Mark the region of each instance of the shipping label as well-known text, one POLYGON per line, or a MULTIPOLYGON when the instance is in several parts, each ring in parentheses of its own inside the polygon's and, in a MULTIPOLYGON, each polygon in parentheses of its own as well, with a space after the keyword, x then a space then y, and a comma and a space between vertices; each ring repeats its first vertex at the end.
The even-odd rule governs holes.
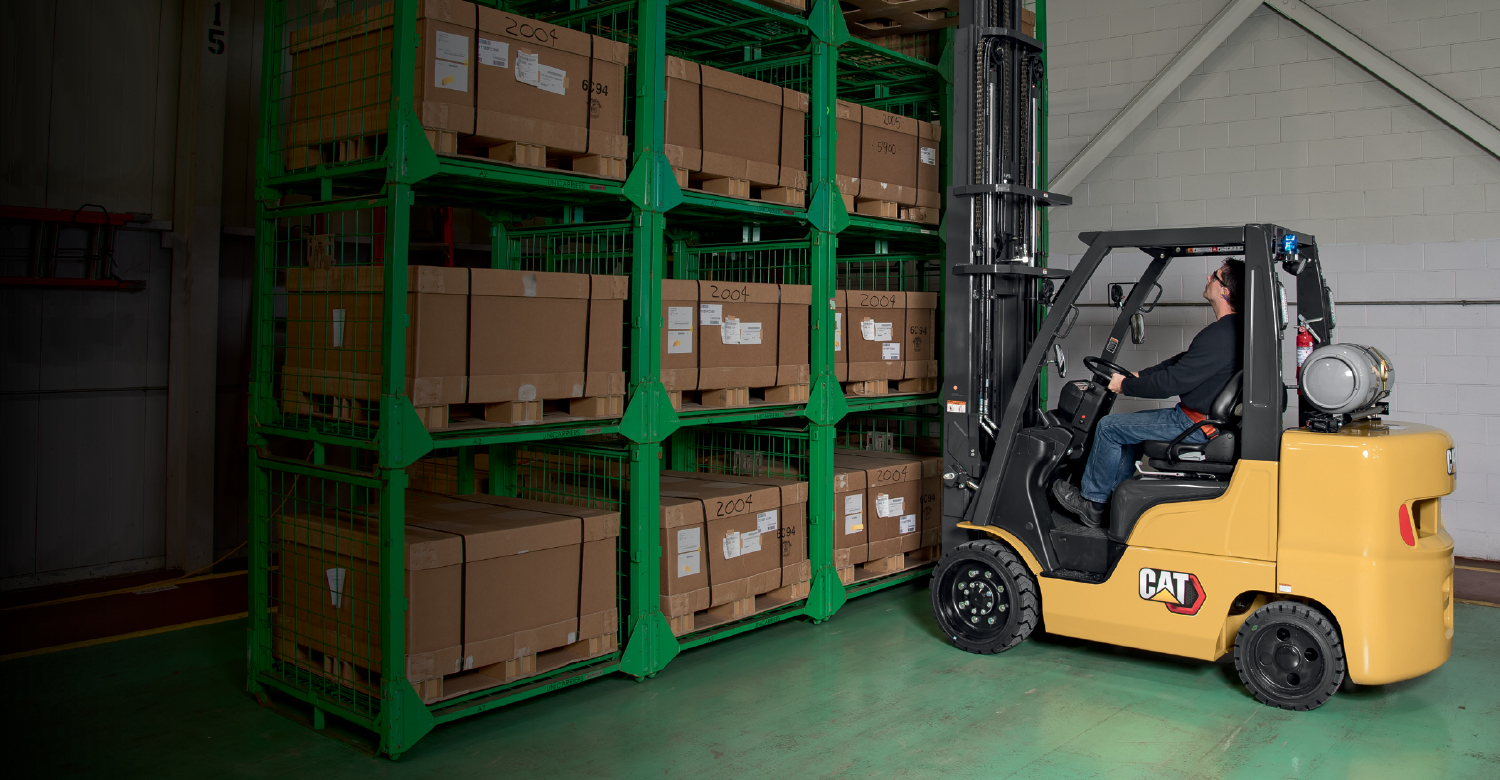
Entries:
POLYGON ((841 313, 835 312, 834 352, 841 351, 842 347, 842 320, 841 313))
POLYGON ((778 510, 770 510, 757 513, 757 530, 761 533, 766 533, 775 532, 778 528, 778 510))
POLYGON ((731 531, 723 538, 723 554, 725 559, 732 559, 742 555, 741 544, 741 535, 737 532, 731 531))
POLYGON ((700 304, 699 309, 699 324, 702 326, 717 326, 721 325, 722 315, 722 304, 700 304))
POLYGON ((477 39, 477 57, 479 64, 504 68, 509 68, 509 46, 508 42, 487 40, 481 37, 477 39))
POLYGON ((912 513, 907 515, 902 515, 899 522, 900 526, 899 532, 902 534, 913 533, 917 531, 917 516, 912 513))
POLYGON ((920 152, 920 159, 922 164, 932 165, 936 165, 937 157, 937 149, 930 147, 921 147, 920 152))
POLYGON ((701 529, 697 527, 685 528, 677 530, 677 549, 679 553, 697 551, 700 549, 701 538, 700 533, 701 529))
POLYGON ((668 306, 667 328, 677 330, 690 330, 692 327, 692 318, 693 312, 692 307, 688 307, 668 306))
POLYGON ((333 309, 331 315, 331 334, 333 347, 343 347, 344 325, 346 319, 346 309, 333 309))
POLYGON ((741 343, 740 324, 739 320, 734 317, 726 316, 722 318, 721 331, 721 343, 728 345, 741 343))
POLYGON ((898 342, 886 342, 882 344, 882 360, 899 360, 901 344, 898 342))
POLYGON ((668 354, 690 354, 692 351, 692 330, 668 330, 668 346, 667 350, 668 354))
POLYGON ((437 30, 435 34, 435 57, 440 60, 444 60, 461 64, 467 66, 469 59, 468 45, 469 41, 468 37, 437 30))
POLYGON ((539 65, 538 72, 537 86, 544 91, 559 95, 565 95, 566 87, 566 72, 561 69, 545 65, 539 65))
POLYGON ((467 64, 452 62, 440 59, 435 61, 433 70, 434 74, 434 87, 458 91, 467 92, 467 64))
POLYGON ((539 64, 539 54, 518 51, 514 73, 515 79, 519 82, 536 85, 537 81, 537 72, 539 64))
POLYGON ((677 557, 677 577, 683 577, 698 574, 702 571, 701 566, 701 552, 697 550, 679 553, 677 557))
POLYGON ((890 497, 886 494, 878 494, 876 503, 877 513, 878 517, 896 517, 902 515, 904 510, 904 497, 890 497))
POLYGON ((758 345, 762 343, 762 323, 758 322, 746 322, 739 325, 739 343, 747 345, 758 345))
POLYGON ((863 493, 856 493, 845 496, 844 502, 844 512, 847 514, 861 512, 863 507, 862 506, 863 493))
POLYGON ((853 513, 845 515, 844 522, 844 532, 846 535, 860 532, 864 529, 862 513, 853 513))
POLYGON ((740 554, 745 555, 760 551, 762 549, 761 544, 761 532, 757 530, 744 532, 740 534, 740 554))

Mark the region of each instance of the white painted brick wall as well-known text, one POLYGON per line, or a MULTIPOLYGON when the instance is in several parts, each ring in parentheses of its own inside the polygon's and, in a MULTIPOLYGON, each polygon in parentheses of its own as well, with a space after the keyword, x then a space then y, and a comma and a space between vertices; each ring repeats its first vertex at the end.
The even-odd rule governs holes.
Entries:
MULTIPOLYGON (((1328 280, 1338 301, 1500 300, 1500 162, 1269 8, 1261 7, 1073 192, 1077 206, 1051 210, 1053 264, 1071 267, 1084 249, 1075 236, 1081 231, 1271 221, 1318 236, 1328 280)), ((1460 555, 1500 560, 1500 305, 1345 305, 1338 307, 1338 340, 1376 345, 1392 357, 1398 371, 1392 416, 1444 427, 1458 443, 1459 488, 1443 504, 1460 555)), ((1050 174, 1054 176, 1224 5, 1224 0, 1184 3, 1149 0, 1051 0, 1050 174)), ((1500 0, 1309 0, 1322 12, 1491 122, 1500 123, 1500 0)), ((1183 350, 1212 314, 1206 307, 1161 307, 1147 317, 1147 342, 1124 347, 1120 363, 1142 368, 1183 350)), ((1063 343, 1074 366, 1069 377, 1083 376, 1081 357, 1100 352, 1116 312, 1086 307, 1073 333, 1063 343)), ((1200 299, 1210 260, 1177 260, 1162 279, 1165 302, 1192 302, 1200 299)), ((1145 267, 1146 256, 1134 252, 1108 258, 1085 295, 1088 302, 1103 303, 1111 281, 1133 281, 1145 267)), ((1157 407, 1159 402, 1122 398, 1118 412, 1157 407)), ((1294 342, 1285 340, 1285 365, 1292 366, 1294 342)))

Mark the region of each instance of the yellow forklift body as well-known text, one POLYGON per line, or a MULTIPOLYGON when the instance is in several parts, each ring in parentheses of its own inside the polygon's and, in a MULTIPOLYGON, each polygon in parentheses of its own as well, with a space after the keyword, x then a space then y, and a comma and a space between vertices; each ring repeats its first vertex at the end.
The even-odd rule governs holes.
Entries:
POLYGON ((1416 677, 1438 667, 1450 657, 1453 633, 1453 540, 1442 524, 1440 498, 1452 492, 1457 478, 1448 472, 1453 441, 1445 431, 1424 424, 1389 422, 1360 422, 1344 426, 1337 434, 1288 431, 1282 437, 1282 481, 1277 569, 1277 596, 1306 597, 1325 605, 1341 628, 1350 679, 1360 684, 1382 684, 1416 677), (1401 512, 1406 513, 1412 545, 1403 536, 1401 512))
POLYGON ((1148 547, 1274 562, 1277 548, 1278 463, 1270 461, 1242 460, 1236 464, 1229 487, 1222 496, 1211 500, 1160 504, 1146 511, 1136 523, 1129 540, 1132 547, 1148 547))

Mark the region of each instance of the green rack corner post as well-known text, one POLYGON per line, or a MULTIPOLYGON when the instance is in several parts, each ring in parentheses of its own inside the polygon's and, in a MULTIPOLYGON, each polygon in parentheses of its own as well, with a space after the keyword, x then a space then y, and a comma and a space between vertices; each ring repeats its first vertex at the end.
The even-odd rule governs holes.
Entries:
POLYGON ((250 404, 250 619, 247 685, 259 697, 274 691, 310 705, 315 728, 331 715, 376 733, 380 752, 397 758, 437 725, 615 672, 646 679, 664 669, 680 651, 788 618, 827 621, 848 598, 927 575, 919 568, 843 586, 833 565, 833 452, 839 444, 911 452, 921 437, 938 437, 933 394, 846 398, 834 374, 834 320, 831 306, 811 306, 811 398, 803 404, 675 411, 661 382, 663 278, 810 284, 814 301, 832 300, 835 288, 940 291, 941 228, 847 213, 835 181, 836 101, 843 100, 926 120, 939 119, 951 104, 951 54, 935 65, 850 37, 836 1, 818 0, 800 14, 745 0, 479 0, 536 19, 630 44, 626 120, 631 152, 625 181, 434 152, 413 104, 416 46, 391 43, 416 40, 417 0, 269 0, 266 9, 257 181, 258 214, 250 404), (427 705, 406 678, 406 602, 404 522, 408 483, 439 462, 450 464, 453 483, 446 491, 588 502, 620 511, 618 651, 427 705), (490 267, 627 275, 626 343, 627 399, 622 418, 428 430, 407 387, 408 283, 415 209, 466 208, 488 218, 490 267), (675 637, 659 607, 658 484, 663 466, 712 471, 729 451, 746 454, 737 473, 795 477, 811 482, 808 533, 813 580, 809 597, 747 618, 675 637), (664 153, 665 57, 670 54, 809 94, 806 208, 680 189, 664 153), (333 42, 353 70, 311 101, 296 69, 311 42, 333 42), (310 324, 304 312, 317 295, 339 295, 343 321, 310 324), (306 347, 332 327, 342 348, 336 361, 306 347), (328 260, 315 270, 305 261, 314 236, 328 260))

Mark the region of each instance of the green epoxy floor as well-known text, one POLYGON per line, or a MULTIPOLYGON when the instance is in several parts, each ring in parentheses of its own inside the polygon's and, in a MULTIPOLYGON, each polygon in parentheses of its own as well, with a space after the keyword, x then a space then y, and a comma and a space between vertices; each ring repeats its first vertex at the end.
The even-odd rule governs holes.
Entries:
POLYGON ((918 778, 1500 778, 1500 609, 1458 605, 1455 656, 1442 669, 1415 681, 1342 693, 1312 714, 1263 708, 1234 680, 1232 666, 1193 662, 1056 638, 1033 640, 1001 656, 979 657, 954 650, 935 634, 924 588, 908 585, 850 602, 828 625, 785 623, 685 653, 655 679, 642 683, 614 676, 435 730, 397 763, 370 757, 255 704, 243 687, 244 623, 237 621, 0 664, 0 683, 6 691, 10 777, 297 777, 738 778, 887 777, 918 778))

